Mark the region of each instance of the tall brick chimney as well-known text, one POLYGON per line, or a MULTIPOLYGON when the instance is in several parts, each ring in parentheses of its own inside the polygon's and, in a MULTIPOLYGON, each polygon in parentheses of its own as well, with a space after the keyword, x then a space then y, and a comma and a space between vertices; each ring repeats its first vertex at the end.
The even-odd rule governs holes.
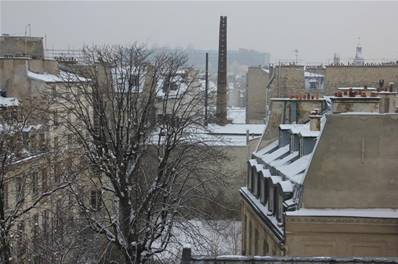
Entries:
POLYGON ((222 125, 227 124, 227 16, 222 16, 220 17, 219 40, 218 63, 218 70, 217 91, 216 114, 216 120, 217 124, 222 125))

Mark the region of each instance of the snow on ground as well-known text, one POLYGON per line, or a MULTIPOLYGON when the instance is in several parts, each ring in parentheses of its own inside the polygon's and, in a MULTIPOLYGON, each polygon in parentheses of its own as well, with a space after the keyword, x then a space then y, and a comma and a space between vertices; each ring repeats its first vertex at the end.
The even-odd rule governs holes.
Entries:
POLYGON ((182 250, 184 247, 188 247, 192 249, 192 254, 197 255, 212 255, 216 256, 223 255, 236 255, 241 253, 241 221, 225 220, 212 221, 200 220, 190 220, 177 225, 173 230, 173 237, 166 252, 159 254, 158 258, 171 264, 171 259, 180 259, 182 250))

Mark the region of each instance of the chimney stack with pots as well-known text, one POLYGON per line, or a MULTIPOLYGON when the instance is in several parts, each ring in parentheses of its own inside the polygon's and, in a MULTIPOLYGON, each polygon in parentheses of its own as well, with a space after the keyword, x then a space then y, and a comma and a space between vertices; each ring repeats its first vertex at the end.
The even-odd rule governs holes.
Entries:
POLYGON ((321 126, 320 121, 321 117, 320 110, 317 108, 310 112, 312 113, 309 115, 310 121, 310 130, 313 131, 320 131, 321 126))

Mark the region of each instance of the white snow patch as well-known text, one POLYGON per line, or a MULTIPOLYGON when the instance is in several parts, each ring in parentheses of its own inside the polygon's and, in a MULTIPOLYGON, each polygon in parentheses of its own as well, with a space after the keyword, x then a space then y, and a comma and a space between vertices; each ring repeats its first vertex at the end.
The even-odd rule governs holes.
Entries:
POLYGON ((287 215, 294 216, 330 216, 353 217, 357 217, 378 218, 398 218, 398 209, 377 208, 361 209, 336 209, 332 208, 318 209, 311 209, 304 208, 294 211, 290 211, 286 212, 287 215))

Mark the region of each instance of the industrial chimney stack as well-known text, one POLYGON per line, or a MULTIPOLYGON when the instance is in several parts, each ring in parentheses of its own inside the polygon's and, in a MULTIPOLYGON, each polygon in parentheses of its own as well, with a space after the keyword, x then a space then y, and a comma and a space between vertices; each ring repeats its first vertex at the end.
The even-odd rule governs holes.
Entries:
POLYGON ((222 125, 227 124, 227 16, 221 16, 220 19, 219 40, 218 63, 218 70, 217 91, 216 114, 216 120, 217 124, 222 125))

